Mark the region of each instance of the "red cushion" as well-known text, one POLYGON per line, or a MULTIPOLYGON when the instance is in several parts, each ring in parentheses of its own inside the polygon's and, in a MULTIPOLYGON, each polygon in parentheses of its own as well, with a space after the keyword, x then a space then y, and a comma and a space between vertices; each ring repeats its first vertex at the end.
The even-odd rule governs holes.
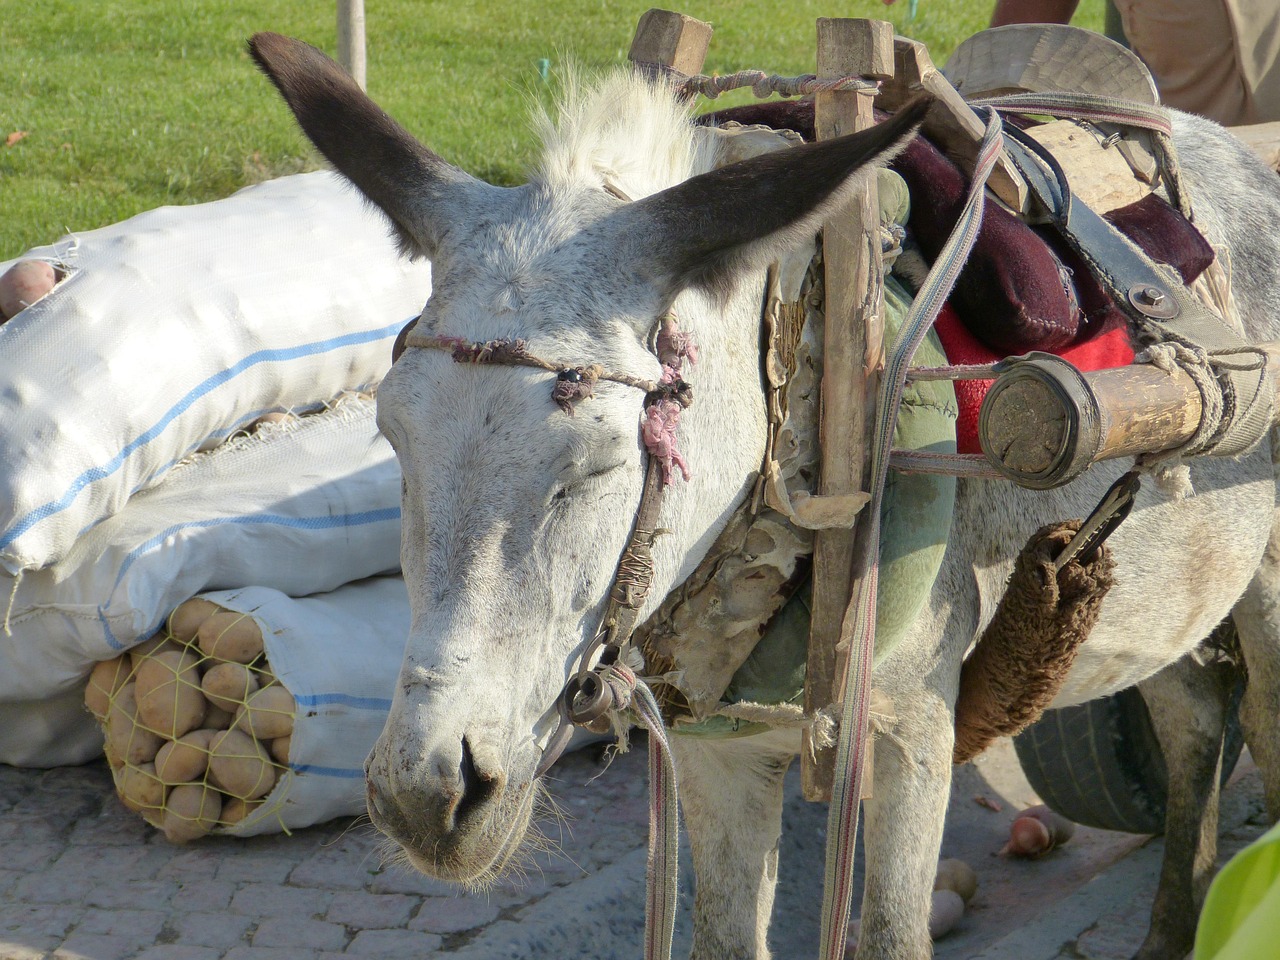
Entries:
MULTIPOLYGON (((1061 350, 1053 351, 1082 370, 1095 370, 1126 366, 1132 363, 1134 354, 1127 331, 1122 323, 1113 325, 1083 341, 1074 342, 1061 350)), ((958 365, 993 363, 1005 357, 992 351, 978 340, 960 320, 956 311, 949 302, 942 309, 934 326, 950 363, 958 365)), ((959 409, 957 428, 957 450, 961 453, 981 453, 978 437, 978 421, 981 404, 991 384, 992 380, 967 380, 954 383, 959 409)))

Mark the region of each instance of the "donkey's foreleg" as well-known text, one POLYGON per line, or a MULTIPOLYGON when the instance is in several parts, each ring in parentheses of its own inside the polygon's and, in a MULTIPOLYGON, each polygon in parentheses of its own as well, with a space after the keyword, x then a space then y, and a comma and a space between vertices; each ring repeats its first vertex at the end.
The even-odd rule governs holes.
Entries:
POLYGON ((679 782, 680 801, 692 851, 696 879, 692 960, 768 960, 766 937, 775 894, 783 797, 783 777, 797 749, 798 737, 795 733, 776 732, 757 736, 722 739, 675 735, 671 738, 679 782))
POLYGON ((1246 665, 1248 677, 1240 712, 1241 723, 1250 752, 1261 773, 1267 810, 1272 821, 1280 820, 1280 735, 1276 728, 1280 712, 1280 511, 1277 512, 1261 565, 1245 594, 1237 603, 1233 613, 1246 665))
MULTIPOLYGON (((932 943, 928 931, 932 885, 935 877, 949 795, 954 734, 952 709, 939 692, 920 686, 918 679, 915 686, 904 688, 894 684, 883 687, 893 698, 897 722, 891 731, 875 739, 873 795, 864 802, 865 823, 863 836, 866 861, 866 879, 862 907, 857 960, 924 960, 932 956, 932 943)), ((881 687, 881 674, 877 672, 877 686, 881 687)))
POLYGON ((1134 960, 1161 960, 1184 957, 1192 949, 1199 908, 1213 875, 1217 846, 1219 784, 1224 724, 1228 700, 1237 675, 1234 666, 1226 662, 1204 666, 1188 655, 1139 684, 1169 771, 1165 831, 1165 852, 1148 934, 1134 960))

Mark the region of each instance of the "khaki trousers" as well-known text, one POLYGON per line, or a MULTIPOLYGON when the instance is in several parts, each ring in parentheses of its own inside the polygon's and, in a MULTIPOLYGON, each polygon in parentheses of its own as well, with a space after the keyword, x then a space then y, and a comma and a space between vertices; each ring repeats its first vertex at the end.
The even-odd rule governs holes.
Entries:
POLYGON ((1114 0, 1130 44, 1152 71, 1165 104, 1207 117, 1228 126, 1280 120, 1280 0, 1114 0))

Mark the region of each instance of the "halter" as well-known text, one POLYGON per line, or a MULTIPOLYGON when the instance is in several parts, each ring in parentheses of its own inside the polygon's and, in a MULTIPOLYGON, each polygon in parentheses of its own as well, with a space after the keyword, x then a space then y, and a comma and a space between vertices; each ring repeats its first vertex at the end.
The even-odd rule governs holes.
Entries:
POLYGON ((573 417, 577 403, 593 395, 595 384, 604 379, 644 391, 641 436, 649 456, 638 510, 612 581, 601 623, 579 659, 576 670, 555 700, 559 720, 534 775, 544 774, 568 745, 574 724, 599 732, 607 730, 609 712, 625 708, 638 681, 626 663, 639 612, 650 593, 653 572, 652 545, 664 531, 657 527, 664 488, 671 482, 674 467, 688 480, 689 470, 676 446, 675 435, 681 412, 692 404, 694 388, 681 377, 683 360, 696 361, 696 350, 689 334, 681 332, 670 310, 660 317, 655 351, 664 372, 658 382, 611 371, 598 364, 572 365, 548 361, 529 352, 524 339, 508 339, 474 342, 455 337, 419 334, 415 327, 406 334, 404 346, 448 351, 456 363, 526 366, 556 373, 551 399, 567 414, 573 417))

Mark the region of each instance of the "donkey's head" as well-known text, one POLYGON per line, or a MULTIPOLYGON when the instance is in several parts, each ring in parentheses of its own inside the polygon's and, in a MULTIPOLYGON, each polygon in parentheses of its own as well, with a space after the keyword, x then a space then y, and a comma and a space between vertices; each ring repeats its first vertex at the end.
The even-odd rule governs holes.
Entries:
MULTIPOLYGON (((249 46, 319 150, 387 215, 406 252, 433 260, 433 293, 413 331, 418 340, 523 338, 531 353, 568 367, 592 364, 653 381, 663 373, 652 349, 658 319, 671 308, 697 340, 703 359, 690 375, 698 395, 679 430, 694 477, 670 486, 659 525, 669 532, 655 543, 652 606, 697 563, 747 489, 762 459, 765 425, 758 352, 761 267, 817 226, 851 195, 859 169, 888 158, 920 118, 916 109, 866 134, 780 152, 709 172, 685 109, 665 90, 621 74, 569 102, 536 176, 523 188, 497 188, 473 179, 426 149, 368 99, 338 66, 310 46, 272 34, 259 34, 249 46)), ((425 871, 462 882, 483 879, 500 869, 525 835, 542 750, 557 720, 555 703, 576 656, 593 635, 640 497, 644 458, 640 437, 642 391, 603 380, 571 416, 551 400, 556 373, 520 366, 458 364, 447 351, 413 346, 413 336, 379 390, 379 424, 400 458, 404 478, 402 563, 412 605, 412 629, 387 725, 367 764, 370 817, 425 871)))

